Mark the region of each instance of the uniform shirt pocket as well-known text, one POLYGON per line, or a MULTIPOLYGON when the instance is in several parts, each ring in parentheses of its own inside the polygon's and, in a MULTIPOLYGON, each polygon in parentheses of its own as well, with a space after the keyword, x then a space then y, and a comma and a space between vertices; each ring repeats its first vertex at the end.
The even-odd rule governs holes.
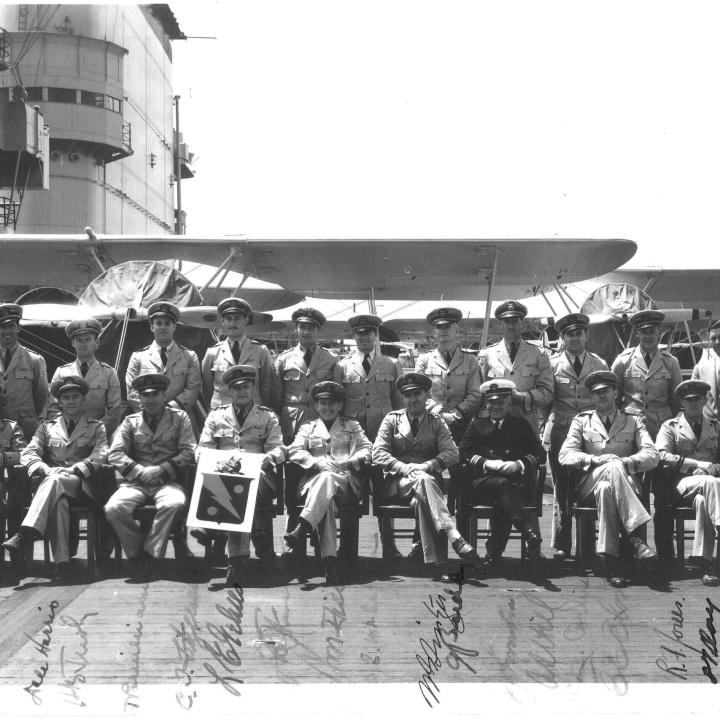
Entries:
POLYGON ((227 361, 217 361, 211 365, 211 370, 214 372, 222 372, 226 371, 229 367, 227 361))
POLYGON ((300 370, 296 368, 290 368, 283 371, 283 379, 286 381, 292 381, 299 380, 301 376, 300 370))
POLYGON ((99 380, 95 380, 90 383, 88 387, 92 390, 96 390, 99 389, 106 390, 109 386, 107 379, 101 379, 99 380))
POLYGON ((310 437, 308 441, 308 445, 309 449, 316 449, 320 448, 324 446, 324 439, 319 437, 310 437))
POLYGON ((33 375, 32 370, 24 368, 16 368, 14 372, 15 379, 29 380, 33 380, 33 375))
POLYGON ((186 364, 178 364, 180 365, 175 365, 173 368, 172 374, 175 375, 183 375, 187 374, 188 370, 188 368, 186 364))
POLYGON ((525 377, 533 376, 538 374, 538 368, 534 366, 521 366, 521 375, 525 377))

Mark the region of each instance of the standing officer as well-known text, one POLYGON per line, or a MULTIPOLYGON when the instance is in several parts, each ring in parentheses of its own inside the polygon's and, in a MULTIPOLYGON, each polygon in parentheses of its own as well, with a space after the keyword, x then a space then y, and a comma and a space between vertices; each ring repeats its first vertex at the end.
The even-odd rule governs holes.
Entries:
POLYGON ((398 378, 397 385, 404 398, 405 409, 390 412, 383 420, 373 447, 373 464, 380 465, 385 472, 385 501, 395 497, 414 507, 425 563, 441 563, 440 530, 445 532, 455 552, 464 560, 476 561, 476 552, 462 537, 449 511, 440 485, 442 472, 458 463, 459 454, 446 423, 436 413, 427 411, 426 407, 432 385, 431 378, 412 371, 398 378))
MULTIPOLYGON (((343 411, 344 416, 358 421, 372 444, 375 440, 380 424, 387 413, 403 407, 402 397, 396 385, 396 381, 403 373, 399 362, 395 359, 382 355, 375 345, 382 320, 379 316, 366 314, 353 316, 348 321, 357 347, 353 353, 339 361, 340 376, 339 381, 345 389, 345 403, 343 411)), ((384 547, 383 557, 400 557, 392 535, 388 538, 382 538, 384 547)))
MULTIPOLYGON (((17 422, 0 418, 0 517, 6 517, 8 524, 8 532, 14 521, 16 525, 19 519, 17 515, 21 510, 19 501, 14 502, 13 490, 8 490, 7 506, 5 503, 6 491, 5 474, 6 470, 19 464, 21 451, 26 447, 27 442, 17 422)), ((19 487, 15 492, 15 496, 20 491, 19 487)))
MULTIPOLYGON (((671 473, 671 478, 660 478, 670 482, 669 501, 683 504, 692 502, 696 515, 693 551, 689 563, 701 568, 703 585, 716 586, 720 582, 712 568, 713 552, 716 532, 720 524, 720 424, 716 418, 703 418, 703 409, 711 385, 700 380, 689 380, 679 384, 675 392, 682 402, 682 411, 675 417, 665 421, 660 428, 655 444, 660 454, 660 465, 671 473)), ((667 534, 662 538, 663 529, 672 530, 668 525, 668 519, 663 517, 665 508, 657 508, 658 496, 656 492, 655 534, 658 548, 662 542, 668 543, 667 534)))
MULTIPOLYGON (((257 368, 250 365, 236 365, 223 372, 221 380, 224 386, 229 389, 231 403, 212 410, 209 414, 204 425, 196 453, 198 460, 204 448, 227 450, 237 449, 255 453, 265 453, 259 481, 256 508, 270 505, 276 494, 276 482, 277 466, 285 461, 285 453, 278 418, 269 408, 254 403, 257 368)), ((249 558, 250 533, 228 533, 229 564, 226 582, 230 585, 236 581, 240 585, 244 561, 249 558)), ((257 556, 266 563, 271 563, 274 559, 272 521, 265 527, 257 516, 253 523, 254 540, 257 556)))
POLYGON ((200 391, 201 383, 199 363, 195 352, 177 344, 174 340, 174 336, 180 314, 178 307, 168 302, 163 301, 152 303, 148 309, 148 317, 154 340, 150 345, 132 354, 128 364, 125 378, 128 402, 136 413, 142 408, 141 399, 134 385, 134 380, 139 376, 150 373, 163 373, 168 377, 169 383, 165 392, 166 402, 186 412, 193 423, 193 410, 200 391))
POLYGON ((318 331, 326 321, 325 316, 318 310, 308 307, 295 309, 291 317, 296 326, 298 345, 281 353, 275 362, 275 380, 277 384, 274 407, 280 407, 280 421, 285 444, 289 446, 301 425, 318 417, 316 408, 310 392, 315 383, 329 380, 338 381, 340 377, 337 355, 317 345, 318 331))
POLYGON ((295 439, 288 449, 288 459, 306 470, 299 486, 300 494, 305 496, 305 502, 296 527, 284 536, 285 541, 292 552, 296 552, 305 546, 307 534, 317 527, 321 553, 325 567, 327 584, 338 584, 340 579, 337 566, 336 527, 334 508, 334 497, 338 495, 361 497, 362 489, 359 471, 361 465, 370 461, 372 446, 358 422, 339 416, 346 395, 343 386, 333 381, 326 381, 315 384, 311 392, 318 418, 305 423, 299 430, 295 439))
POLYGON ((586 350, 589 325, 589 317, 582 313, 571 313, 557 320, 555 326, 562 340, 564 347, 562 351, 549 359, 554 378, 554 391, 552 412, 545 429, 545 437, 549 442, 549 458, 554 488, 554 508, 551 544, 554 550, 554 559, 562 560, 570 555, 572 540, 572 518, 568 472, 558 461, 558 454, 573 419, 577 413, 594 408, 593 398, 585 383, 587 376, 597 370, 608 370, 607 363, 599 356, 586 350))
POLYGON ((480 407, 482 397, 479 390, 480 382, 480 371, 477 360, 472 353, 465 352, 460 347, 457 339, 458 325, 462 317, 461 310, 450 307, 440 307, 430 312, 425 320, 433 327, 433 334, 436 341, 436 349, 420 355, 416 360, 415 372, 424 374, 432 380, 429 409, 435 411, 444 419, 456 440, 460 440, 467 425, 480 407))
POLYGON ((28 440, 32 437, 39 424, 44 412, 49 393, 45 360, 42 356, 27 349, 18 343, 19 322, 22 316, 22 306, 10 303, 2 303, 0 307, 0 362, 2 366, 2 373, 0 377, 0 416, 17 421, 28 440))
POLYGON ((542 412, 552 401, 554 384, 552 371, 548 357, 541 348, 522 339, 521 335, 523 318, 527 316, 527 309, 522 303, 510 299, 496 308, 495 317, 501 322, 503 333, 503 340, 482 350, 477 354, 483 381, 500 378, 512 380, 517 388, 513 392, 510 414, 525 418, 538 433, 538 412, 542 412))
MULTIPOLYGON (((151 577, 155 561, 164 555, 169 534, 185 508, 186 496, 180 484, 183 469, 194 462, 195 440, 190 420, 185 412, 166 403, 166 394, 170 381, 166 374, 148 373, 135 377, 132 388, 140 397, 142 411, 127 416, 118 427, 109 450, 108 459, 116 468, 124 480, 105 506, 106 517, 114 529, 133 567, 133 575, 144 580, 151 577), (133 518, 135 508, 150 501, 154 502, 157 509, 149 535, 145 538, 133 518)), ((191 556, 184 541, 175 540, 175 557, 183 562, 191 556)))
MULTIPOLYGON (((70 376, 80 376, 84 378, 89 388, 85 398, 84 413, 87 418, 101 420, 105 426, 108 437, 112 437, 113 432, 119 423, 122 413, 122 404, 120 383, 115 368, 98 360, 95 355, 98 345, 98 339, 101 329, 101 323, 94 319, 73 320, 65 329, 77 354, 76 361, 57 367, 51 382, 70 376)), ((59 416, 60 410, 56 400, 51 399, 48 408, 48 419, 53 419, 59 416)))
POLYGON ((272 400, 273 372, 273 364, 268 348, 255 340, 250 340, 245 334, 245 330, 252 313, 251 305, 242 298, 231 297, 223 300, 216 307, 222 321, 222 331, 226 335, 226 339, 209 348, 204 356, 201 369, 203 393, 211 409, 230 404, 231 396, 229 389, 222 381, 223 374, 230 368, 239 365, 251 365, 257 369, 257 380, 254 384, 254 402, 270 407, 272 400))
POLYGON ((476 417, 467 428, 459 447, 460 461, 464 466, 463 480, 471 486, 467 488, 472 503, 500 504, 503 512, 494 517, 491 536, 488 540, 486 561, 494 565, 499 561, 509 536, 511 523, 519 530, 527 544, 530 560, 540 560, 541 537, 531 523, 531 516, 524 508, 530 501, 529 482, 536 482, 538 468, 546 461, 545 452, 536 433, 526 420, 509 415, 514 383, 501 379, 484 382, 480 388, 489 412, 489 417, 476 417))
POLYGON ((720 321, 716 321, 711 326, 709 332, 709 339, 711 346, 703 355, 693 370, 692 379, 705 381, 709 386, 707 401, 704 406, 703 413, 706 418, 718 418, 718 409, 720 405, 720 321))
POLYGON ((46 533, 50 535, 55 564, 55 579, 65 579, 69 566, 69 532, 70 512, 68 498, 81 499, 90 498, 101 507, 102 501, 99 490, 94 483, 93 476, 107 459, 108 448, 105 427, 101 421, 84 417, 84 399, 89 389, 86 381, 81 376, 67 376, 52 382, 52 393, 58 402, 61 413, 56 419, 43 422, 21 455, 21 461, 30 476, 41 480, 18 533, 2 545, 10 551, 13 562, 22 562, 26 544, 46 533))
POLYGON ((664 319, 664 313, 654 310, 643 310, 633 314, 628 321, 636 331, 639 339, 639 344, 633 348, 628 348, 620 353, 613 363, 611 369, 617 376, 617 389, 620 407, 644 416, 648 431, 654 440, 661 424, 679 412, 679 403, 675 391, 682 378, 681 370, 677 359, 669 352, 659 349, 660 325, 664 319))
POLYGON ((597 553, 606 558, 609 583, 615 587, 625 587, 628 581, 621 575, 617 560, 620 548, 618 539, 622 530, 627 534, 635 557, 643 561, 655 560, 658 555, 644 542, 644 527, 651 518, 638 497, 641 491, 639 474, 657 467, 659 455, 646 428, 642 417, 617 409, 616 375, 610 371, 598 370, 587 376, 585 383, 593 398, 596 409, 581 412, 573 420, 559 454, 559 461, 562 465, 580 470, 581 474, 574 487, 574 493, 579 503, 598 506, 598 532, 597 553))

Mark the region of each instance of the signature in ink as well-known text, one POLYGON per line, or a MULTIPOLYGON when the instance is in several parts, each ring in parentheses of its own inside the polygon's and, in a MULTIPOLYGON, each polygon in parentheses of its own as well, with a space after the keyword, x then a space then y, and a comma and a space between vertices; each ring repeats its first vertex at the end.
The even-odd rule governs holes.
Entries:
POLYGON ((140 606, 136 613, 137 621, 133 637, 129 644, 133 649, 132 674, 129 682, 125 682, 121 684, 121 690, 126 696, 123 706, 123 711, 127 712, 128 707, 138 708, 139 704, 130 701, 140 699, 133 692, 137 687, 137 683, 139 675, 141 644, 143 633, 143 618, 145 613, 149 592, 149 584, 144 583, 140 602, 140 606))
POLYGON ((344 642, 342 638, 342 630, 346 617, 344 606, 344 587, 332 588, 331 592, 335 593, 334 604, 324 604, 322 610, 321 627, 325 628, 328 625, 333 628, 334 634, 326 636, 326 659, 330 662, 337 660, 344 642))
POLYGON ((451 669, 458 670, 461 664, 475 675, 476 671, 463 657, 477 657, 480 651, 460 647, 457 643, 459 635, 465 632, 465 625, 462 616, 462 589, 466 564, 461 564, 458 572, 451 579, 458 584, 457 590, 444 589, 444 594, 429 597, 429 602, 423 602, 424 606, 435 619, 432 641, 428 642, 424 637, 419 642, 424 655, 416 654, 417 661, 423 673, 418 683, 421 695, 429 707, 433 707, 432 703, 439 704, 439 689, 433 678, 443 665, 438 652, 444 647, 448 650, 444 660, 451 669), (449 595, 449 600, 454 603, 453 609, 447 608, 445 595, 449 595), (448 642, 447 637, 452 637, 453 643, 448 642), (443 621, 449 621, 448 627, 443 621))
MULTIPOLYGON (((188 687, 192 682, 194 673, 193 669, 188 670, 191 661, 195 660, 197 653, 197 632, 199 628, 197 621, 197 613, 199 602, 198 586, 193 584, 190 588, 191 597, 190 603, 186 608, 184 616, 179 628, 171 625, 174 635, 173 640, 182 667, 175 667, 174 672, 177 679, 183 681, 183 686, 188 687)), ((194 700, 197 696, 196 691, 186 695, 184 689, 176 691, 176 701, 183 709, 188 710, 193 706, 194 700)))
POLYGON ((689 644, 684 639, 683 628, 684 624, 683 605, 680 601, 675 601, 675 608, 671 614, 673 624, 672 633, 668 633, 655 628, 655 632, 675 645, 675 649, 666 645, 661 645, 662 657, 655 660, 656 664, 660 670, 683 680, 687 679, 688 666, 680 659, 686 659, 689 655, 682 650, 688 650, 699 655, 702 663, 701 671, 711 683, 717 684, 718 680, 713 670, 718 664, 718 652, 716 636, 717 631, 714 622, 714 613, 720 610, 710 599, 706 598, 706 613, 705 628, 699 630, 699 637, 702 644, 702 649, 689 644), (668 665, 667 660, 669 655, 677 665, 668 665))
POLYGON ((526 593, 526 598, 530 604, 535 606, 529 623, 530 641, 534 647, 529 654, 530 659, 537 663, 539 669, 526 671, 527 676, 531 681, 538 682, 548 688, 554 688, 558 686, 555 673, 556 659, 554 652, 555 647, 554 634, 554 626, 555 612, 551 606, 539 598, 533 593, 526 593))
POLYGON ((77 689, 77 684, 86 684, 86 678, 82 671, 88 666, 87 655, 88 650, 87 643, 87 632, 83 626, 88 617, 97 616, 97 612, 84 613, 79 621, 68 615, 60 616, 60 621, 64 626, 73 628, 78 634, 80 639, 80 649, 75 653, 77 660, 67 659, 65 654, 66 644, 60 648, 60 667, 63 678, 63 684, 68 691, 70 697, 65 699, 69 703, 85 707, 86 703, 81 699, 77 689), (68 675, 65 667, 66 663, 75 666, 68 675))
MULTIPOLYGON (((45 658, 49 657, 49 650, 52 638, 53 626, 55 619, 55 612, 59 605, 58 601, 53 600, 49 605, 49 613, 40 632, 44 636, 41 641, 38 641, 26 633, 23 634, 35 645, 35 650, 45 658)), ((43 683, 49 667, 49 663, 45 662, 33 671, 37 678, 31 681, 23 690, 29 693, 35 705, 42 705, 42 699, 40 696, 41 687, 43 683)), ((39 606, 38 611, 43 610, 39 606)))

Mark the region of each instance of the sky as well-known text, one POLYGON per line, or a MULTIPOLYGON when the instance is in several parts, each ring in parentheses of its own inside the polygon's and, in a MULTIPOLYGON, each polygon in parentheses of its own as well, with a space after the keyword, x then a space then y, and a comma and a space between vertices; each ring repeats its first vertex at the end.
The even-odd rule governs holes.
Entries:
POLYGON ((181 97, 181 129, 195 156, 196 177, 182 186, 189 234, 243 234, 268 237, 622 237, 639 244, 632 266, 720 267, 718 201, 720 194, 720 104, 718 98, 720 4, 714 2, 612 1, 400 1, 236 0, 232 2, 173 2, 171 6, 185 35, 217 37, 174 42, 174 88, 181 97))

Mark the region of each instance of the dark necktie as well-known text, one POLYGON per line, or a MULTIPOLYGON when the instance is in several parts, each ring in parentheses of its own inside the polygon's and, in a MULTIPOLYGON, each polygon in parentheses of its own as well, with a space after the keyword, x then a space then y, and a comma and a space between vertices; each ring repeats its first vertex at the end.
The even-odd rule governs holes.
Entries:
POLYGON ((67 430, 68 436, 69 438, 72 434, 76 426, 77 422, 74 420, 69 420, 67 424, 67 430))
POLYGON ((307 367, 309 368, 310 366, 313 354, 313 348, 309 348, 305 351, 304 356, 304 361, 307 367))
POLYGON ((241 428, 244 423, 246 416, 246 415, 243 409, 239 408, 235 410, 236 417, 238 422, 238 424, 241 428))
POLYGON ((417 418, 413 418, 410 423, 411 431, 414 438, 416 436, 419 429, 419 419, 417 418))
POLYGON ((234 341, 232 345, 231 350, 234 362, 236 365, 239 364, 240 352, 239 345, 239 341, 234 341))
POLYGON ((368 377, 371 367, 370 357, 368 353, 365 353, 362 365, 366 375, 368 377))
POLYGON ((652 362, 652 356, 649 352, 644 354, 644 359, 647 366, 649 368, 652 362))
POLYGON ((604 425, 607 432, 608 430, 608 433, 612 424, 612 420, 608 415, 603 422, 604 425))
POLYGON ((166 367, 167 363, 167 349, 163 346, 160 351, 160 355, 162 363, 163 369, 166 367))
POLYGON ((83 377, 85 377, 87 373, 89 368, 88 363, 84 362, 80 364, 80 371, 83 377))
POLYGON ((148 418, 147 423, 152 432, 155 433, 156 430, 158 425, 159 419, 155 417, 151 418, 148 418))
POLYGON ((698 440, 700 439, 702 427, 702 422, 697 422, 699 423, 693 423, 693 424, 692 428, 695 435, 698 440))
POLYGON ((4 366, 5 370, 7 370, 11 362, 12 356, 12 351, 13 350, 9 349, 5 352, 3 363, 4 361, 4 366))
POLYGON ((500 432, 501 430, 501 421, 499 420, 493 420, 493 422, 495 426, 495 430, 496 432, 500 432))
POLYGON ((511 343, 509 354, 509 355, 511 362, 514 362, 518 350, 518 346, 517 343, 511 343))
POLYGON ((448 351, 444 353, 444 356, 448 367, 449 367, 452 357, 452 351, 448 351))
POLYGON ((575 359, 573 363, 574 370, 577 377, 579 377, 581 373, 583 364, 579 357, 580 356, 575 356, 575 359))

